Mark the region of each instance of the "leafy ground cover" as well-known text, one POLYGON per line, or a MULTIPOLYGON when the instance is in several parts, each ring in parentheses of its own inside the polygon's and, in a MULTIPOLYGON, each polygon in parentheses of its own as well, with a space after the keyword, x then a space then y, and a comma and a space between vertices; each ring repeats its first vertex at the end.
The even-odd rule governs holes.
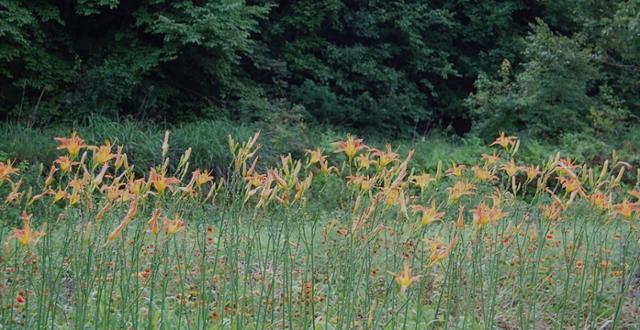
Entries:
POLYGON ((455 151, 443 151, 439 162, 417 148, 385 146, 377 149, 354 137, 315 148, 263 164, 259 151, 272 146, 262 146, 259 134, 247 136, 242 143, 228 137, 228 168, 215 173, 193 167, 194 149, 175 154, 170 147, 172 134, 153 138, 156 163, 150 168, 130 160, 125 146, 89 145, 76 133, 55 140, 58 149, 50 166, 26 166, 8 160, 0 163, 1 196, 0 322, 4 327, 44 328, 180 328, 289 329, 562 328, 633 328, 639 325, 640 277, 640 236, 637 229, 640 210, 639 172, 616 153, 598 163, 583 163, 552 153, 535 163, 520 158, 523 147, 517 137, 501 134, 491 146, 480 146, 476 155, 449 163, 455 151))

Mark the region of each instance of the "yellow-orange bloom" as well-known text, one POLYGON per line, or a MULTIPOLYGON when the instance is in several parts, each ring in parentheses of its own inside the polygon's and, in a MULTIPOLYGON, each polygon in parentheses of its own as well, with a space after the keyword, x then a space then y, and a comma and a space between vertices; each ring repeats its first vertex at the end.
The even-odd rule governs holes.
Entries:
POLYGON ((157 173, 156 169, 152 167, 149 179, 156 191, 161 195, 167 188, 171 191, 173 191, 172 185, 176 184, 181 181, 174 177, 168 178, 164 176, 166 175, 157 173))
POLYGON ((542 212, 543 218, 543 219, 551 221, 556 221, 561 219, 561 216, 564 209, 564 207, 562 203, 555 199, 549 204, 544 204, 539 206, 542 212))
POLYGON ((457 202, 462 196, 468 195, 472 195, 475 188, 474 185, 464 181, 457 181, 452 187, 446 188, 449 193, 449 204, 457 202))
POLYGON ((135 195, 140 195, 148 186, 145 187, 145 182, 143 178, 136 179, 132 174, 131 176, 129 176, 127 185, 129 192, 135 195))
POLYGON ((484 160, 485 164, 486 167, 490 167, 495 164, 500 160, 500 157, 496 154, 495 150, 492 155, 484 154, 484 152, 481 156, 482 159, 484 160))
POLYGON ((41 231, 33 231, 31 228, 31 216, 24 211, 21 216, 23 223, 23 229, 14 229, 14 235, 15 237, 21 245, 26 246, 36 243, 41 237, 45 235, 45 233, 41 231))
POLYGON ((106 196, 108 201, 114 201, 121 197, 122 192, 120 189, 120 185, 116 184, 111 184, 113 185, 106 186, 106 185, 101 188, 101 192, 106 192, 106 196))
POLYGON ((390 144, 386 144, 386 151, 382 151, 377 149, 374 149, 372 155, 378 158, 377 160, 378 166, 379 168, 383 168, 387 166, 389 164, 394 161, 398 159, 398 154, 392 151, 392 147, 390 144))
POLYGON ((397 188, 392 188, 390 189, 386 189, 385 194, 384 193, 385 198, 384 202, 385 208, 387 208, 397 204, 399 200, 400 194, 400 190, 397 188))
POLYGON ((130 222, 135 216, 137 212, 139 199, 136 195, 133 200, 127 213, 120 224, 112 231, 108 237, 108 241, 112 241, 116 239, 121 236, 123 230, 130 222))
POLYGON ((13 166, 13 162, 9 160, 5 164, 4 162, 0 162, 0 182, 2 182, 6 179, 15 174, 19 171, 15 168, 13 166))
POLYGON ((569 159, 559 159, 556 164, 555 170, 558 175, 561 176, 575 176, 575 174, 574 174, 577 169, 581 167, 580 165, 574 164, 573 160, 569 159))
POLYGON ((533 167, 534 166, 530 166, 525 168, 525 173, 526 171, 527 178, 526 182, 530 182, 537 177, 540 173, 539 166, 533 167))
POLYGON ((312 165, 319 162, 322 159, 324 150, 319 147, 314 150, 309 150, 308 148, 305 152, 309 157, 307 164, 312 165))
POLYGON ((447 258, 453 250, 457 241, 457 237, 454 237, 450 242, 448 246, 445 246, 441 240, 437 239, 431 242, 430 247, 431 254, 430 252, 429 262, 428 266, 432 266, 434 263, 439 262, 447 258))
POLYGON ((357 165, 359 169, 368 169, 371 165, 372 160, 370 159, 368 154, 363 154, 365 153, 361 154, 356 158, 357 162, 357 165))
POLYGON ((471 210, 471 211, 473 215, 474 224, 476 228, 482 227, 490 222, 490 210, 488 206, 483 202, 482 202, 476 206, 477 207, 471 210))
POLYGON ((357 139, 350 135, 349 134, 345 141, 338 141, 331 144, 336 148, 335 152, 337 153, 342 152, 346 155, 349 160, 353 159, 359 150, 368 147, 363 143, 364 139, 357 139))
POLYGON ((358 191, 362 192, 366 192, 370 191, 373 187, 375 182, 375 178, 370 178, 366 176, 348 176, 347 178, 348 182, 354 185, 358 191))
POLYGON ((400 287, 400 294, 404 294, 410 285, 419 280, 422 276, 420 275, 416 276, 412 276, 409 264, 405 262, 403 267, 403 271, 398 274, 389 272, 395 277, 396 284, 397 282, 400 287))
POLYGON ((66 149, 70 157, 74 158, 78 155, 80 150, 87 147, 87 145, 84 140, 79 137, 75 131, 73 131, 71 137, 67 138, 63 137, 55 137, 54 139, 59 143, 58 150, 66 149))
POLYGON ((320 172, 323 174, 328 174, 332 172, 332 171, 337 173, 338 171, 338 169, 336 167, 332 166, 328 166, 328 161, 327 163, 326 157, 323 156, 320 161, 319 163, 320 165, 320 172))
POLYGON ((72 161, 69 157, 69 156, 64 155, 66 156, 61 156, 56 159, 55 163, 57 163, 61 172, 64 173, 70 171, 73 165, 77 164, 78 163, 72 161))
POLYGON ((485 168, 482 168, 476 165, 477 166, 473 166, 472 171, 474 176, 478 181, 483 182, 489 182, 493 181, 497 178, 496 177, 493 173, 493 172, 485 168))
POLYGON ((622 202, 615 205, 614 206, 614 213, 619 215, 628 220, 631 220, 634 214, 634 212, 638 211, 639 207, 638 204, 629 202, 629 200, 625 198, 622 202))
POLYGON ((610 203, 609 197, 602 193, 594 193, 589 198, 591 202, 592 206, 599 210, 604 211, 609 209, 610 203))
POLYGON ((491 144, 491 146, 496 145, 500 145, 502 148, 507 149, 516 142, 517 138, 516 136, 506 136, 504 132, 501 132, 499 137, 491 144))
POLYGON ((214 178, 214 177, 210 175, 210 171, 206 170, 202 172, 198 169, 193 172, 193 176, 195 180, 195 182, 197 186, 201 186, 207 183, 213 182, 214 178))
POLYGON ((430 173, 424 172, 422 174, 418 175, 414 175, 409 178, 411 182, 412 182, 419 187, 420 187, 421 191, 423 191, 427 188, 429 184, 435 180, 436 179, 429 174, 430 173))
POLYGON ((586 195, 583 188, 581 183, 576 176, 571 175, 569 178, 563 177, 558 177, 557 179, 562 185, 566 192, 570 194, 570 201, 573 201, 578 195, 586 199, 586 195))
POLYGON ((412 210, 416 213, 420 212, 423 214, 420 218, 420 222, 424 225, 428 225, 443 218, 446 212, 438 212, 435 200, 433 200, 430 207, 425 207, 421 205, 412 205, 412 210))
POLYGON ((107 141, 104 145, 97 147, 95 146, 90 148, 93 152, 93 161, 94 165, 101 165, 107 162, 116 157, 116 155, 111 153, 111 149, 112 149, 111 143, 107 141))
POLYGON ((157 237, 160 229, 159 227, 160 209, 156 208, 152 213, 152 215, 150 219, 147 224, 148 224, 149 229, 155 237, 157 237))
POLYGON ((510 162, 509 162, 501 167, 501 168, 509 177, 513 177, 514 176, 519 172, 521 168, 515 164, 515 163, 514 159, 511 159, 510 162))
POLYGON ((55 191, 53 198, 53 202, 55 203, 63 199, 67 196, 67 192, 66 191, 59 188, 59 189, 55 191))
POLYGON ((178 214, 176 214, 173 220, 169 220, 166 218, 163 219, 163 228, 165 233, 169 235, 172 235, 183 230, 185 226, 185 224, 178 214))
POLYGON ((447 176, 452 176, 461 177, 464 173, 466 169, 466 166, 463 164, 459 164, 453 163, 451 168, 447 169, 446 172, 445 172, 447 176))
POLYGON ((66 195, 68 196, 68 201, 71 206, 78 204, 80 200, 80 196, 78 192, 75 191, 71 193, 73 194, 66 195))
POLYGON ((506 212, 503 212, 501 208, 495 207, 489 208, 483 201, 476 206, 476 208, 471 210, 473 216, 474 226, 478 229, 490 223, 494 224, 498 221, 507 216, 506 212))

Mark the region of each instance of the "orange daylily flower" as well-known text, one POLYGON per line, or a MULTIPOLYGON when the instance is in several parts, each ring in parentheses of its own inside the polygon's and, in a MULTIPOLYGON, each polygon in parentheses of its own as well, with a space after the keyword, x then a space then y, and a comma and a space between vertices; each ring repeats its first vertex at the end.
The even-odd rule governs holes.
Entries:
POLYGON ((452 163, 452 167, 446 170, 446 172, 445 172, 447 176, 452 176, 461 177, 464 173, 466 169, 466 167, 464 164, 460 164, 452 163))
POLYGON ((116 155, 111 153, 112 148, 111 143, 107 141, 104 145, 100 146, 93 146, 89 148, 93 151, 93 161, 94 165, 101 165, 107 162, 116 157, 116 155))
POLYGON ((478 229, 484 226, 489 223, 496 224, 498 221, 507 216, 507 214, 500 208, 495 206, 490 208, 483 202, 480 202, 476 207, 476 208, 471 210, 473 216, 474 226, 478 229))
POLYGON ((404 262, 403 271, 399 274, 388 272, 395 277, 396 282, 400 287, 400 294, 404 294, 410 285, 419 280, 423 275, 413 276, 411 275, 411 271, 408 262, 404 262))
POLYGON ((615 205, 614 206, 614 213, 619 215, 628 220, 631 220, 634 214, 634 212, 637 212, 640 208, 640 207, 637 203, 633 203, 629 202, 629 200, 625 198, 622 202, 615 205))
POLYGON ((159 221, 158 221, 160 217, 160 209, 157 208, 153 210, 151 217, 147 224, 151 232, 154 236, 155 237, 157 237, 160 229, 159 228, 159 221))
POLYGON ((435 178, 430 175, 429 173, 425 172, 421 173, 423 174, 418 175, 414 175, 409 178, 409 180, 419 187, 420 187, 421 191, 424 191, 431 182, 435 181, 435 178))
POLYGON ((169 220, 166 218, 163 219, 163 228, 165 233, 169 235, 172 235, 183 230, 185 228, 185 224, 178 214, 176 214, 173 220, 169 220))
POLYGON ((608 210, 610 206, 610 197, 608 197, 604 194, 602 193, 595 193, 590 196, 590 198, 591 204, 597 209, 603 211, 608 210))
POLYGON ((326 156, 323 156, 319 162, 320 166, 320 172, 323 174, 328 174, 332 172, 338 173, 338 169, 336 167, 332 166, 328 166, 328 163, 326 159, 326 156))
POLYGON ((331 144, 336 147, 335 153, 339 153, 343 151, 349 160, 353 159, 359 150, 368 147, 363 143, 364 139, 357 139, 350 135, 348 135, 346 141, 338 141, 331 144))
POLYGON ((484 154, 484 152, 481 156, 485 163, 484 165, 487 167, 489 167, 495 164, 500 160, 500 156, 497 155, 495 151, 494 151, 492 155, 484 154))
POLYGON ((250 176, 245 178, 247 182, 247 184, 254 188, 261 186, 263 182, 266 178, 266 175, 262 174, 255 173, 250 176))
POLYGON ((583 188, 581 183, 576 176, 571 176, 568 178, 560 176, 557 179, 562 185, 566 192, 570 194, 570 202, 574 200, 576 196, 580 196, 586 199, 586 195, 583 188))
POLYGON ((80 200, 80 196, 78 192, 74 191, 72 193, 67 195, 69 204, 70 205, 72 206, 78 204, 80 200))
POLYGON ((432 266, 434 263, 439 262, 447 258, 453 250, 457 241, 457 236, 450 241, 449 245, 445 246, 441 240, 437 239, 431 242, 430 246, 431 254, 430 252, 429 262, 428 266, 432 266))
POLYGON ((392 147, 390 144, 386 144, 385 149, 386 147, 386 151, 382 151, 377 149, 373 149, 372 151, 372 155, 376 157, 377 157, 377 163, 379 168, 383 168, 387 166, 389 164, 398 159, 398 154, 392 151, 392 147))
POLYGON ((59 170, 63 173, 70 171, 73 165, 77 165, 78 163, 77 162, 73 162, 69 157, 69 156, 64 155, 66 156, 61 156, 57 158, 54 162, 54 163, 58 164, 59 170))
POLYGON ((508 150, 509 146, 514 145, 518 137, 514 136, 506 136, 504 132, 501 132, 499 137, 491 144, 491 146, 495 145, 499 145, 503 148, 508 150))
POLYGON ((56 190, 54 194, 53 201, 55 203, 63 199, 67 196, 67 194, 66 190, 63 190, 59 188, 56 190))
POLYGON ((348 182, 354 185, 358 191, 363 192, 367 192, 371 190, 374 186, 375 180, 375 178, 370 178, 367 176, 348 176, 347 178, 348 182))
POLYGON ((82 148, 86 148, 88 145, 84 141, 84 140, 79 137, 75 131, 73 131, 71 137, 67 138, 63 137, 55 137, 54 139, 59 143, 58 150, 66 149, 68 153, 71 158, 75 158, 79 153, 82 148))
POLYGON ((367 169, 370 167, 372 160, 370 159, 368 154, 360 154, 356 159, 357 163, 357 167, 360 169, 367 169))
POLYGON ((324 150, 319 147, 314 150, 307 149, 305 152, 309 157, 308 162, 307 160, 307 165, 312 165, 319 162, 322 159, 324 150))
POLYGON ((433 200, 430 207, 425 207, 421 205, 412 205, 412 210, 416 213, 421 212, 422 214, 419 220, 424 225, 428 225, 443 218, 446 212, 438 212, 435 200, 433 200))
POLYGON ((446 188, 449 193, 449 198, 448 200, 450 204, 457 202, 462 196, 468 195, 472 195, 475 188, 473 184, 463 181, 457 181, 452 187, 446 188))
POLYGON ((493 173, 493 172, 485 168, 482 168, 476 165, 472 167, 472 171, 474 176, 478 181, 483 182, 491 182, 497 179, 497 178, 493 173))
POLYGON ((131 174, 128 178, 127 187, 130 193, 134 194, 135 195, 139 195, 149 187, 147 182, 146 186, 145 184, 145 180, 142 178, 137 179, 132 175, 131 174))
POLYGON ((575 176, 575 171, 581 167, 581 165, 575 164, 574 163, 570 158, 567 159, 559 159, 556 164, 555 168, 556 174, 557 172, 559 176, 575 176))
POLYGON ((26 246, 37 243, 40 238, 46 234, 41 231, 33 231, 31 228, 31 221, 32 215, 30 215, 25 212, 23 212, 21 216, 23 223, 23 229, 14 229, 14 235, 15 237, 21 245, 26 246))
POLYGON ((397 204, 400 198, 400 189, 396 188, 388 188, 384 190, 384 195, 385 199, 384 202, 385 208, 388 208, 392 206, 397 204))
POLYGON ((149 180, 152 184, 156 191, 161 195, 167 188, 171 191, 173 191, 172 185, 180 183, 180 180, 174 177, 168 178, 163 174, 157 173, 156 169, 152 167, 150 174, 149 180))
POLYGON ((6 179, 15 174, 18 172, 18 169, 13 167, 13 162, 10 160, 5 163, 6 162, 0 162, 0 182, 2 182, 6 179))
POLYGON ((511 159, 510 162, 509 162, 501 167, 501 168, 510 178, 516 175, 521 169, 521 167, 517 166, 515 163, 514 159, 511 159))
POLYGON ((211 174, 210 176, 210 172, 211 171, 207 170, 201 172, 198 168, 192 174, 194 179, 197 186, 201 186, 207 183, 213 182, 214 178, 211 174))
POLYGON ((130 222, 135 216, 137 212, 139 198, 136 196, 131 203, 130 207, 127 213, 120 224, 110 233, 108 237, 108 241, 110 242, 116 239, 121 236, 123 230, 130 222))
POLYGON ((527 176, 527 178, 526 182, 528 183, 532 181, 539 175, 540 175, 540 171, 539 166, 533 167, 534 166, 530 166, 525 168, 525 172, 527 176))
POLYGON ((556 221, 561 219, 562 212, 564 211, 564 206, 561 202, 555 199, 549 204, 544 204, 539 206, 542 212, 543 219, 551 221, 556 221))

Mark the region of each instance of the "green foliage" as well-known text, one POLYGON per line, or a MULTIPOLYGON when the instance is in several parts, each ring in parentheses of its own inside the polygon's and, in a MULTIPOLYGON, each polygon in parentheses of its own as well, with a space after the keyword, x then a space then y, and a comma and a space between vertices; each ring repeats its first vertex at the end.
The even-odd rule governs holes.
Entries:
POLYGON ((592 128, 599 132, 609 133, 620 127, 622 121, 628 116, 628 112, 609 86, 601 85, 599 95, 593 95, 594 85, 602 82, 602 76, 598 65, 592 59, 596 57, 592 50, 584 45, 584 38, 581 34, 568 37, 552 32, 547 25, 540 21, 533 28, 532 32, 526 39, 526 47, 523 52, 524 62, 520 71, 514 74, 508 61, 503 62, 500 78, 493 80, 482 74, 476 83, 477 92, 467 100, 474 113, 477 123, 476 128, 479 133, 488 136, 500 130, 517 131, 525 130, 534 136, 554 137, 563 132, 580 132, 592 128))
POLYGON ((601 1, 579 2, 577 7, 573 1, 567 6, 573 14, 570 18, 576 21, 587 40, 592 46, 596 55, 594 60, 598 63, 604 72, 604 78, 614 94, 621 98, 623 106, 631 110, 636 117, 640 116, 640 52, 640 2, 634 0, 626 1, 601 1))
POLYGON ((28 122, 47 122, 51 120, 84 118, 94 113, 115 118, 124 114, 132 114, 140 118, 168 117, 175 119, 195 119, 201 109, 213 104, 219 107, 229 106, 254 83, 247 86, 237 75, 241 54, 251 53, 250 33, 256 30, 257 19, 267 13, 267 7, 246 5, 242 0, 230 0, 196 3, 189 1, 144 1, 136 3, 119 1, 85 0, 71 6, 56 5, 45 2, 28 2, 10 1, 0 4, 0 74, 3 78, 0 106, 12 110, 19 119, 28 110, 28 122))
POLYGON ((317 121, 361 127, 391 129, 411 129, 418 121, 433 120, 433 106, 437 93, 433 81, 456 73, 448 59, 449 54, 438 48, 444 41, 438 35, 453 25, 451 13, 417 1, 394 3, 386 1, 332 1, 328 2, 301 1, 283 4, 269 21, 271 29, 265 41, 272 45, 272 52, 287 63, 287 70, 280 78, 292 85, 292 101, 303 105, 317 121))
POLYGON ((175 124, 200 120, 229 120, 248 123, 288 121, 291 108, 304 124, 326 123, 371 132, 405 136, 451 126, 459 135, 473 129, 487 138, 499 129, 522 130, 537 136, 556 137, 562 132, 591 130, 606 135, 640 116, 640 3, 636 1, 482 1, 461 0, 428 2, 413 0, 399 2, 350 0, 313 1, 245 0, 163 1, 78 0, 69 2, 6 0, 0 3, 0 116, 31 125, 84 121, 97 114, 114 120, 130 118, 175 124))

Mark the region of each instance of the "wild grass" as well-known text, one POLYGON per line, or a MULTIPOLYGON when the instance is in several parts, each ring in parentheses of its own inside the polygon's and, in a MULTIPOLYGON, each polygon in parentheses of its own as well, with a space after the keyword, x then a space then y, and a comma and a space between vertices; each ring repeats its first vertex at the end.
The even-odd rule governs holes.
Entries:
MULTIPOLYGON (((289 329, 468 329, 637 328, 640 283, 639 187, 636 169, 615 155, 598 165, 579 164, 554 153, 537 165, 519 160, 520 143, 515 137, 501 136, 472 160, 465 149, 434 151, 367 147, 362 140, 351 137, 297 157, 284 156, 271 166, 261 166, 259 135, 225 140, 227 166, 220 177, 191 165, 197 149, 173 153, 171 136, 142 131, 137 133, 156 144, 146 152, 156 161, 151 169, 140 169, 124 150, 109 144, 90 147, 78 135, 58 140, 57 160, 38 175, 27 179, 29 167, 17 167, 10 161, 0 163, 2 207, 0 278, 0 324, 7 328, 178 329, 182 328, 289 329), (448 165, 455 153, 465 155, 448 165)), ((181 143, 204 141, 202 136, 216 135, 188 127, 181 143)))

